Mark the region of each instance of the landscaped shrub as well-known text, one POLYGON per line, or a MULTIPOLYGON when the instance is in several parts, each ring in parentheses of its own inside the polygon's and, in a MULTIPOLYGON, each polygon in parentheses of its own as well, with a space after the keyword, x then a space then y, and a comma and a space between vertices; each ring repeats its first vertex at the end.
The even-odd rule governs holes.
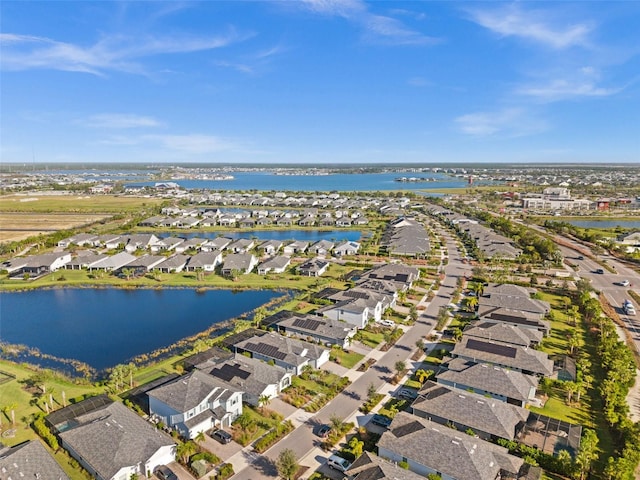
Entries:
POLYGON ((233 469, 233 465, 228 463, 226 463, 220 466, 218 473, 214 476, 216 477, 211 476, 209 480, 226 480, 234 475, 235 473, 233 469))
POLYGON ((33 426, 36 432, 53 450, 58 450, 59 446, 57 438, 50 432, 49 428, 45 425, 44 417, 39 416, 33 421, 33 426))
POLYGON ((286 435, 291 432, 294 428, 293 424, 288 420, 277 425, 275 429, 266 434, 254 443, 254 450, 258 453, 262 453, 272 446, 279 440, 286 435))

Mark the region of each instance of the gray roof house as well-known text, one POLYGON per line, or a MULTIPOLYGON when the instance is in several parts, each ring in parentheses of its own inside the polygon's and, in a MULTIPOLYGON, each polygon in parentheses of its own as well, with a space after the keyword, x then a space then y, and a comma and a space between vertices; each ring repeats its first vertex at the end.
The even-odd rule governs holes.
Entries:
POLYGON ((359 242, 351 241, 344 241, 335 246, 333 250, 333 254, 337 256, 356 255, 359 251, 361 246, 359 242))
POLYGON ((425 477, 399 467, 396 463, 392 463, 370 452, 366 451, 354 461, 346 473, 351 480, 386 480, 390 479, 397 480, 424 480, 425 477))
POLYGON ((127 269, 132 269, 138 272, 145 273, 151 270, 156 266, 165 261, 167 257, 159 255, 151 255, 147 254, 137 258, 120 269, 120 270, 127 269))
POLYGON ((133 252, 136 250, 149 248, 159 242, 160 240, 156 235, 152 234, 134 234, 126 237, 126 241, 125 250, 128 252, 133 252))
POLYGON ((64 251, 62 252, 55 252, 36 255, 28 256, 23 259, 16 258, 5 264, 6 269, 11 273, 17 272, 23 274, 28 274, 31 276, 37 276, 57 271, 71 261, 71 253, 64 251))
POLYGON ((236 353, 248 352, 254 358, 268 362, 274 362, 274 364, 282 367, 294 374, 299 375, 305 366, 309 365, 313 368, 318 368, 329 360, 329 350, 314 344, 286 337, 272 332, 258 337, 253 337, 239 342, 234 345, 236 353))
POLYGON ((526 374, 548 377, 553 376, 553 362, 546 353, 531 348, 508 344, 496 341, 489 341, 463 335, 462 340, 456 344, 450 355, 454 357, 458 357, 479 363, 487 363, 513 369, 526 374))
POLYGON ((72 258, 70 262, 66 263, 64 266, 65 269, 76 270, 80 270, 83 268, 88 268, 92 264, 101 260, 108 257, 106 254, 98 254, 92 251, 88 250, 78 251, 76 257, 72 258))
POLYGON ((228 250, 229 250, 236 254, 241 253, 246 253, 250 250, 255 246, 255 240, 241 238, 234 241, 227 246, 228 250))
POLYGON ((527 375, 517 371, 491 365, 474 363, 460 358, 454 358, 443 364, 443 369, 437 373, 437 382, 441 384, 464 390, 469 390, 482 395, 487 395, 498 400, 523 407, 535 399, 535 395, 538 384, 538 377, 527 375))
POLYGON ((172 256, 167 258, 162 262, 153 267, 153 269, 164 273, 177 273, 183 271, 189 260, 190 256, 182 254, 176 254, 172 256))
POLYGON ((327 269, 329 265, 328 261, 318 258, 314 258, 306 261, 301 264, 297 267, 297 270, 300 275, 312 277, 317 277, 322 275, 327 269))
POLYGON ((482 323, 501 323, 516 326, 525 329, 539 330, 543 335, 547 335, 550 330, 550 322, 544 319, 544 315, 539 313, 535 313, 509 308, 503 308, 499 306, 480 305, 477 314, 482 323))
POLYGON ((410 470, 424 476, 434 473, 451 480, 494 480, 507 478, 522 479, 521 470, 524 463, 522 459, 509 454, 507 449, 480 439, 404 412, 399 412, 395 417, 389 429, 384 432, 378 443, 379 455, 393 462, 407 461, 410 470))
POLYGON ((196 368, 231 385, 235 388, 243 391, 243 401, 251 405, 259 406, 263 397, 275 398, 285 389, 291 385, 292 374, 283 368, 276 365, 270 365, 264 361, 242 355, 235 355, 237 357, 220 361, 209 361, 196 365, 196 368))
POLYGON ((199 249, 205 242, 206 244, 206 239, 200 238, 190 238, 181 243, 175 247, 176 253, 183 253, 190 249, 199 249))
POLYGON ((293 242, 285 246, 283 252, 286 255, 291 255, 295 254, 304 253, 307 249, 309 245, 309 242, 301 241, 293 241, 293 242))
POLYGON ((4 449, 0 448, 0 479, 13 480, 25 479, 54 480, 69 480, 69 478, 58 464, 45 448, 39 440, 32 440, 4 449))
POLYGON ((168 426, 177 430, 184 436, 188 438, 195 438, 198 434, 219 426, 228 427, 242 412, 242 390, 231 385, 202 371, 196 369, 148 392, 150 413, 160 419, 168 426))
POLYGON ((317 255, 321 256, 325 256, 329 254, 334 247, 334 242, 327 240, 320 240, 312 245, 310 248, 311 252, 317 255))
POLYGON ((408 285, 409 289, 412 285, 412 282, 416 280, 420 277, 420 270, 415 267, 411 267, 406 265, 390 263, 375 268, 365 273, 365 276, 370 279, 374 279, 385 280, 404 283, 408 285))
POLYGON ((133 474, 144 475, 149 471, 153 471, 159 465, 165 465, 175 460, 175 444, 171 438, 122 404, 108 400, 96 403, 96 396, 54 412, 49 417, 65 417, 63 421, 55 424, 62 446, 97 480, 118 480, 128 478, 133 474))
POLYGON ((265 275, 271 272, 274 273, 282 273, 289 267, 290 263, 290 258, 286 256, 276 256, 266 260, 257 266, 258 274, 265 275))
POLYGON ((224 237, 216 237, 216 238, 208 241, 201 245, 201 251, 211 251, 218 250, 222 251, 234 240, 224 237))
POLYGON ((267 240, 259 245, 259 249, 263 251, 267 255, 274 255, 282 248, 283 242, 276 240, 267 240))
POLYGON ((200 252, 190 257, 185 269, 187 271, 196 271, 201 270, 209 272, 213 272, 218 265, 222 263, 222 255, 220 251, 213 251, 211 252, 200 252))
POLYGON ((505 343, 510 344, 528 347, 539 344, 542 340, 543 334, 540 330, 528 328, 522 328, 518 326, 506 323, 498 323, 478 321, 479 322, 472 322, 464 331, 464 335, 485 340, 494 340, 505 343))
POLYGON ((149 247, 152 252, 157 252, 162 250, 166 250, 170 251, 175 249, 180 244, 184 243, 185 239, 178 237, 166 237, 168 238, 163 238, 154 244, 149 247))
POLYGON ((225 257, 221 271, 223 275, 231 275, 235 271, 245 274, 250 273, 256 265, 258 261, 254 255, 246 253, 240 254, 230 254, 226 257, 225 257))
POLYGON ((427 381, 420 390, 418 396, 411 405, 412 412, 416 415, 446 426, 453 426, 460 431, 474 430, 474 434, 485 440, 501 438, 513 441, 528 419, 529 411, 524 408, 471 392, 451 387, 431 381, 427 381))
POLYGON ((549 303, 541 300, 533 299, 527 290, 522 287, 514 285, 505 284, 496 286, 490 286, 485 289, 482 295, 478 299, 478 305, 479 309, 483 307, 499 307, 542 315, 549 313, 550 309, 549 303))
POLYGON ((121 252, 111 256, 107 257, 88 266, 89 271, 95 270, 116 271, 127 265, 138 258, 126 252, 121 252))
POLYGON ((274 325, 280 332, 321 343, 327 345, 338 345, 346 348, 350 343, 357 330, 355 326, 343 321, 340 321, 329 318, 312 315, 299 314, 295 312, 285 312, 290 315, 282 315, 278 321, 274 325))

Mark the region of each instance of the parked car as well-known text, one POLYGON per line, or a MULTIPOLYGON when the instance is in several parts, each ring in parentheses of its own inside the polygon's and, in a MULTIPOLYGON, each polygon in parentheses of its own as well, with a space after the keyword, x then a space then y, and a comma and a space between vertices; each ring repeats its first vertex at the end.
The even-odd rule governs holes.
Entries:
POLYGON ((379 414, 374 414, 372 418, 371 419, 371 423, 382 427, 387 428, 389 427, 392 421, 389 417, 379 414))
POLYGON ((581 255, 577 257, 577 260, 584 260, 584 256, 581 255))
POLYGON ((404 388, 398 392, 398 397, 401 398, 411 400, 415 399, 418 395, 416 391, 410 389, 404 388))
POLYGON ((337 455, 331 455, 327 460, 327 464, 330 468, 335 469, 342 472, 346 472, 351 465, 351 463, 347 460, 337 455))
POLYGON ((219 429, 214 431, 211 435, 211 437, 215 439, 221 443, 224 444, 230 443, 232 440, 232 435, 227 432, 219 429))
POLYGON ((332 428, 328 425, 324 424, 319 427, 317 431, 317 435, 321 438, 326 438, 329 434, 332 428))
POLYGON ((630 282, 626 279, 619 282, 619 285, 624 287, 628 287, 630 286, 630 282))
POLYGON ((595 273, 598 274, 604 274, 604 269, 600 268, 599 268, 595 270, 595 273))
POLYGON ((378 323, 384 326, 391 327, 395 327, 395 322, 385 319, 381 319, 383 320, 378 321, 378 323))
POLYGON ((160 480, 179 480, 178 477, 169 467, 165 466, 159 466, 155 469, 154 473, 156 477, 160 480))

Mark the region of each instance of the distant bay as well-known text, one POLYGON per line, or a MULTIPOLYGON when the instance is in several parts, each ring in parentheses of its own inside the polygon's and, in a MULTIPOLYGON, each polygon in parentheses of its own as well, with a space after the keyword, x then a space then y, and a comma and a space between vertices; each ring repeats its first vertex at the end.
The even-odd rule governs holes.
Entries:
MULTIPOLYGON (((186 189, 232 190, 293 191, 366 191, 415 190, 435 188, 460 188, 467 186, 467 180, 460 178, 453 178, 445 174, 437 173, 418 173, 414 174, 406 172, 366 173, 317 175, 276 175, 272 172, 233 172, 234 180, 208 180, 168 179, 164 180, 173 182, 186 189), (407 182, 396 182, 396 178, 414 176, 418 178, 433 178, 435 181, 407 182)), ((156 182, 142 182, 130 183, 126 186, 154 186, 156 182)))
POLYGON ((640 220, 634 221, 636 220, 568 220, 567 223, 580 228, 610 229, 620 227, 628 229, 640 229, 640 220))
POLYGON ((40 352, 58 357, 78 360, 100 370, 125 362, 138 355, 171 345, 179 340, 206 330, 213 325, 239 316, 275 299, 284 293, 270 290, 251 291, 209 290, 200 292, 192 289, 132 289, 50 289, 21 292, 0 292, 0 341, 37 348, 40 352))

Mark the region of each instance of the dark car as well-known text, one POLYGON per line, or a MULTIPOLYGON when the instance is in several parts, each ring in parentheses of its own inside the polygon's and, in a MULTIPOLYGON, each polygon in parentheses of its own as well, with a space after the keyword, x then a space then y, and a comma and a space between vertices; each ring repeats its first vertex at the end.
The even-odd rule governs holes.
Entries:
POLYGON ((403 388, 405 389, 401 389, 398 393, 398 397, 403 399, 410 400, 416 399, 418 395, 416 391, 414 390, 403 388))
POLYGON ((317 435, 321 438, 326 438, 329 434, 331 430, 330 426, 325 424, 320 426, 317 431, 317 435))
POLYGON ((230 443, 232 440, 232 435, 227 432, 223 430, 215 430, 211 435, 211 437, 215 439, 221 443, 224 444, 230 443))
POLYGON ((378 414, 374 414, 371 420, 371 422, 375 425, 377 425, 382 427, 387 428, 389 427, 392 421, 389 417, 382 415, 378 414))
POLYGON ((595 273, 598 274, 605 274, 604 269, 600 268, 599 268, 595 270, 595 273))
POLYGON ((169 467, 165 466, 159 466, 155 469, 154 473, 156 477, 160 480, 179 480, 178 477, 169 467))

